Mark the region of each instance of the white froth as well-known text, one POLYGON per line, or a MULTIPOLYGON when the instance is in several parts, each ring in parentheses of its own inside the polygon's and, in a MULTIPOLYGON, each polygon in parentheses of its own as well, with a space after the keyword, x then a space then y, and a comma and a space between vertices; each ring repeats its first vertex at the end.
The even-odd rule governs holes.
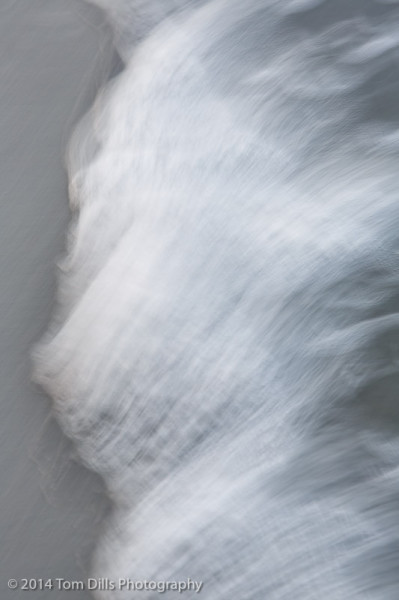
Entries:
MULTIPOLYGON (((70 187, 75 217, 60 281, 59 310, 46 336, 35 351, 35 376, 52 395, 60 422, 73 439, 86 463, 104 477, 116 508, 97 551, 92 572, 98 577, 167 580, 190 578, 205 583, 201 595, 207 599, 396 600, 399 589, 397 570, 384 571, 384 557, 395 555, 397 502, 398 413, 392 394, 399 363, 395 295, 397 266, 397 126, 392 108, 382 114, 372 79, 387 70, 385 101, 393 84, 388 72, 399 49, 392 25, 395 9, 385 25, 368 11, 307 31, 296 18, 323 8, 328 2, 271 1, 149 2, 98 0, 114 20, 127 68, 101 95, 70 145, 70 187)), ((98 598, 131 598, 131 592, 97 591, 98 598)), ((158 592, 145 591, 140 598, 157 598, 158 592)))

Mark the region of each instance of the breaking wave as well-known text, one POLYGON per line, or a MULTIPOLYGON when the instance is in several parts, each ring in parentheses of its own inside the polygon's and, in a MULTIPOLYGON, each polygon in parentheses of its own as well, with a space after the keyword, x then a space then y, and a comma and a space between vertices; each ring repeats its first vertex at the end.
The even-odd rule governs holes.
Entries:
MULTIPOLYGON (((70 197, 74 211, 65 259, 60 263, 58 307, 48 332, 34 351, 35 377, 53 397, 57 417, 87 465, 103 476, 115 508, 93 559, 94 576, 163 581, 190 579, 203 582, 202 596, 208 600, 320 600, 397 600, 399 592, 399 406, 398 163, 399 141, 399 35, 397 2, 362 0, 181 0, 97 0, 115 27, 115 41, 126 67, 108 84, 76 131, 69 148, 70 197)), ((101 599, 131 598, 129 591, 96 591, 101 599)), ((160 591, 146 590, 140 597, 157 598, 160 591)), ((163 597, 176 597, 176 592, 164 590, 163 597)))

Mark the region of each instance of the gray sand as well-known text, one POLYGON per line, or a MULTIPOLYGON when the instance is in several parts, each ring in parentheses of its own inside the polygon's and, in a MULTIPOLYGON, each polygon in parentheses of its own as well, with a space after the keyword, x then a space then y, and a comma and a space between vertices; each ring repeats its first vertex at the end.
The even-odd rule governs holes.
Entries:
POLYGON ((107 507, 103 486, 97 478, 71 459, 72 449, 50 417, 50 402, 30 381, 29 349, 45 328, 52 311, 56 280, 55 259, 62 253, 68 219, 67 183, 63 162, 65 148, 73 127, 92 102, 98 88, 113 67, 109 33, 99 13, 86 7, 78 0, 2 0, 0 7, 0 152, 1 209, 0 298, 0 372, 1 376, 0 427, 1 508, 0 513, 0 596, 15 600, 31 596, 38 599, 73 598, 77 600, 90 597, 89 592, 34 591, 8 590, 7 579, 55 577, 76 580, 85 579, 91 550, 107 507))

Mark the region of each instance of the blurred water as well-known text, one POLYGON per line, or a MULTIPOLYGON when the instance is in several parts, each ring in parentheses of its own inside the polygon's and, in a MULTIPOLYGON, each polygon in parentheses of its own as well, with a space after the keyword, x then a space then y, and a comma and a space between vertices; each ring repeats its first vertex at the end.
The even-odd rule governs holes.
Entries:
MULTIPOLYGON (((53 396, 59 420, 88 465, 103 476, 114 503, 114 512, 96 553, 93 571, 97 577, 172 580, 191 578, 204 583, 202 594, 208 599, 396 599, 399 593, 398 496, 398 237, 398 9, 394 1, 212 0, 205 2, 98 1, 114 25, 116 44, 125 62, 124 72, 105 89, 75 133, 69 151, 70 196, 75 215, 70 231, 68 254, 60 265, 59 306, 49 331, 35 351, 36 377, 53 396)), ((98 598, 131 598, 131 592, 97 591, 98 598)), ((159 594, 149 590, 141 595, 151 599, 159 594)))

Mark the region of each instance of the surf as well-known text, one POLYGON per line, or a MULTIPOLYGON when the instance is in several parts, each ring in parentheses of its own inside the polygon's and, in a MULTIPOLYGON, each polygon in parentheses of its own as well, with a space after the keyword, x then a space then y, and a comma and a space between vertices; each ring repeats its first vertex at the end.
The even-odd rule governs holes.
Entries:
MULTIPOLYGON (((394 563, 397 556, 398 480, 398 310, 397 93, 398 13, 395 3, 349 2, 333 10, 331 1, 310 1, 108 2, 97 2, 109 15, 125 69, 99 94, 96 103, 77 129, 68 150, 70 196, 73 212, 66 255, 59 265, 58 306, 46 335, 34 350, 34 376, 53 397, 55 414, 88 466, 102 475, 115 508, 93 559, 93 577, 165 581, 193 580, 202 582, 205 598, 292 599, 396 598, 399 582, 394 563)), ((113 598, 113 593, 97 591, 98 598, 113 598)))

